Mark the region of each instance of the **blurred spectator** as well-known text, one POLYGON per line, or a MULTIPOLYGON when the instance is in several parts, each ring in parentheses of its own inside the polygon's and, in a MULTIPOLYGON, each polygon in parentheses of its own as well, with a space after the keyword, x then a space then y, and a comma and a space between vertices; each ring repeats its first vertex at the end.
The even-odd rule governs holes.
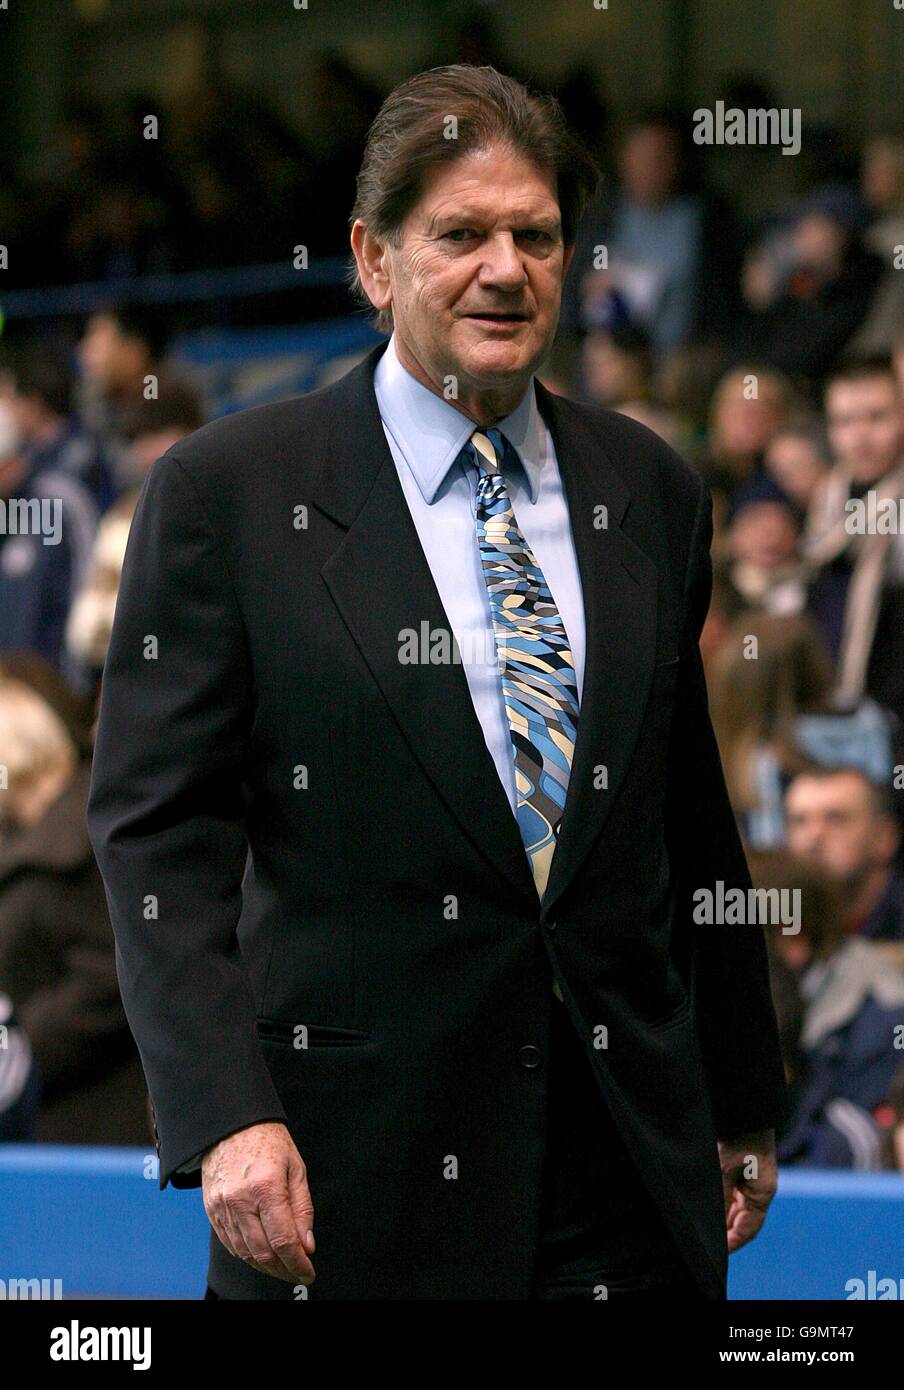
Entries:
POLYGON ((726 546, 732 583, 749 607, 777 614, 799 613, 805 607, 806 591, 798 545, 803 518, 780 488, 766 474, 759 474, 741 486, 730 504, 726 546))
POLYGON ((807 417, 799 415, 773 433, 765 449, 764 458, 764 470, 779 486, 790 500, 804 513, 808 511, 818 490, 824 482, 830 466, 830 455, 826 433, 818 416, 807 417))
POLYGON ((34 1136, 42 1093, 41 1075, 27 1036, 20 1026, 12 1008, 12 1003, 7 995, 0 993, 0 1143, 31 1140, 34 1136))
POLYGON ((892 351, 897 333, 904 321, 904 279, 901 274, 899 247, 904 246, 904 137, 885 135, 869 141, 864 149, 861 168, 861 189, 873 218, 864 236, 865 244, 879 259, 884 269, 866 318, 849 344, 849 350, 859 354, 887 354, 892 351))
POLYGON ((78 385, 78 407, 81 418, 104 452, 118 493, 132 486, 138 481, 130 469, 131 456, 120 417, 124 403, 131 401, 134 391, 145 389, 149 378, 156 377, 166 342, 165 327, 157 315, 140 306, 122 305, 95 312, 87 321, 78 348, 81 375, 78 385))
POLYGON ((794 394, 790 382, 777 372, 752 364, 739 366, 724 375, 716 386, 710 406, 710 446, 712 462, 711 470, 715 475, 724 470, 732 487, 745 480, 761 467, 765 452, 773 437, 786 425, 794 400, 794 394))
POLYGON ((758 355, 778 369, 820 382, 867 314, 883 268, 878 255, 865 249, 859 238, 865 218, 860 200, 842 185, 824 185, 809 192, 798 205, 788 230, 775 237, 771 246, 755 248, 746 262, 742 284, 749 311, 738 323, 734 339, 735 355, 758 355))
POLYGON ((649 337, 641 330, 626 324, 619 327, 591 330, 583 340, 582 363, 584 383, 589 399, 597 403, 617 409, 626 403, 649 400, 652 368, 652 358, 649 337))
POLYGON ((730 321, 736 306, 738 231, 731 213, 719 197, 697 191, 691 186, 687 124, 670 113, 657 111, 632 123, 621 145, 618 159, 619 181, 614 194, 606 190, 585 212, 563 295, 561 324, 567 333, 630 322, 647 332, 657 355, 689 341, 696 334, 718 332, 730 321), (600 269, 596 264, 598 246, 606 249, 606 265, 600 269))
POLYGON ((882 1168, 904 1173, 904 1064, 896 1072, 885 1104, 880 1110, 878 1119, 884 1130, 880 1151, 882 1168))
POLYGON ((866 939, 904 942, 904 873, 895 863, 901 840, 901 827, 892 810, 887 790, 854 768, 811 767, 797 775, 788 788, 785 801, 788 849, 800 860, 813 866, 841 889, 846 931, 866 939))
POLYGON ((729 567, 726 561, 717 557, 713 565, 712 591, 710 605, 700 638, 699 644, 705 670, 708 689, 711 694, 715 677, 714 669, 717 656, 734 632, 734 623, 746 609, 745 602, 731 581, 729 567))
POLYGON ((57 470, 74 478, 88 489, 99 511, 103 513, 115 497, 114 484, 97 442, 86 434, 73 410, 73 386, 72 373, 64 356, 50 344, 36 345, 20 350, 14 358, 9 373, 12 389, 9 399, 23 449, 23 456, 29 473, 45 469, 57 470))
POLYGON ((10 373, 0 394, 0 654, 18 650, 39 652, 69 680, 77 681, 78 673, 72 669, 63 642, 65 625, 74 593, 83 577, 98 523, 98 510, 86 486, 57 466, 54 453, 33 452, 20 431, 21 404, 16 404, 10 373))
MULTIPOLYGON (((99 679, 108 648, 123 562, 132 518, 140 490, 138 483, 113 505, 101 521, 85 580, 73 604, 66 632, 66 642, 72 657, 92 673, 95 682, 99 679)), ((157 398, 147 400, 142 392, 135 393, 122 411, 122 427, 131 444, 130 472, 137 478, 143 479, 152 466, 171 446, 204 423, 203 410, 198 396, 190 385, 175 378, 160 376, 157 398)))
POLYGON ((808 604, 823 633, 829 651, 838 666, 838 695, 854 703, 865 692, 900 716, 904 713, 904 539, 897 525, 890 531, 855 526, 851 507, 858 501, 868 504, 871 493, 878 508, 883 498, 897 511, 904 494, 904 400, 888 358, 844 362, 831 372, 826 389, 828 428, 835 465, 814 498, 808 519, 804 553, 814 575, 808 604))
POLYGON ((777 1154, 780 1164, 871 1170, 879 1169, 882 1129, 879 1118, 901 1059, 895 1032, 904 1025, 904 960, 898 947, 844 936, 836 893, 818 873, 781 855, 760 857, 752 866, 757 888, 798 893, 799 931, 787 933, 775 928, 769 933, 770 951, 797 974, 803 1006, 797 1069, 792 1079, 792 1116, 778 1137, 777 1154))
POLYGON ((592 330, 585 336, 582 346, 582 385, 587 399, 608 406, 644 424, 676 447, 681 443, 682 424, 676 417, 653 399, 651 389, 652 362, 649 339, 645 333, 629 324, 607 330, 592 330))
POLYGON ((782 616, 761 612, 745 612, 735 621, 711 663, 711 713, 724 768, 729 795, 746 844, 754 850, 778 848, 784 843, 783 793, 788 783, 805 762, 794 738, 795 720, 802 713, 824 710, 831 675, 815 628, 805 614, 782 616))
POLYGON ((113 936, 109 922, 104 886, 87 837, 85 812, 90 776, 86 725, 73 717, 71 695, 35 657, 0 663, 0 760, 8 770, 8 786, 0 795, 0 992, 9 997, 39 1067, 43 1096, 35 1138, 55 1143, 146 1144, 149 1139, 146 1092, 141 1065, 120 1003, 113 936), (27 678, 33 669, 37 674, 35 684, 27 678))

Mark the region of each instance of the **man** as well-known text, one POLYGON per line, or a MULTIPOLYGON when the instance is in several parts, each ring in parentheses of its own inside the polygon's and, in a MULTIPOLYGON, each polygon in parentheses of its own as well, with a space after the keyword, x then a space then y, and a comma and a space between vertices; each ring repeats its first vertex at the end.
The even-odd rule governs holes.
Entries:
POLYGON ((80 416, 99 443, 109 463, 117 493, 121 493, 142 480, 134 471, 130 443, 125 435, 122 414, 129 409, 134 392, 145 390, 149 377, 155 376, 166 345, 166 333, 162 319, 152 310, 129 303, 96 311, 87 320, 77 348, 81 372, 77 386, 80 416))
POLYGON ((48 469, 76 478, 89 492, 99 512, 104 513, 115 498, 115 489, 103 456, 96 443, 83 430, 81 423, 72 411, 72 379, 68 363, 60 352, 48 345, 35 345, 23 350, 14 360, 11 374, 13 386, 10 401, 24 447, 29 471, 48 469))
POLYGON ((866 358, 843 363, 829 376, 825 396, 829 441, 836 464, 810 507, 804 551, 814 574, 809 603, 837 665, 837 693, 853 705, 865 694, 904 717, 904 538, 896 522, 891 528, 881 516, 900 514, 900 501, 904 496, 904 398, 888 358, 866 358))
POLYGON ((0 390, 0 655, 12 652, 32 652, 41 655, 81 694, 80 673, 64 648, 65 625, 73 596, 83 576, 98 525, 98 509, 88 488, 62 465, 55 453, 32 448, 34 441, 22 436, 22 402, 17 395, 14 374, 9 374, 0 390))
MULTIPOLYGON (((85 578, 73 603, 66 626, 66 643, 72 660, 80 664, 85 673, 85 683, 97 688, 106 655, 127 539, 140 488, 137 484, 119 498, 107 511, 99 525, 85 578)), ((122 415, 124 435, 131 441, 131 467, 137 477, 144 478, 154 462, 174 444, 200 427, 205 418, 201 402, 192 386, 176 377, 162 376, 158 379, 157 394, 149 399, 137 390, 122 415)))
POLYGON ((215 1295, 244 1298, 529 1299, 673 1289, 724 1298, 727 1254, 758 1230, 776 1185, 772 1132, 787 1099, 760 927, 691 929, 691 893, 715 880, 749 884, 707 716, 697 640, 709 597, 710 509, 699 479, 650 432, 604 409, 571 404, 531 381, 554 336, 563 275, 592 174, 553 105, 490 68, 460 65, 419 74, 391 93, 370 130, 353 211, 352 244, 361 288, 392 335, 342 380, 310 395, 209 424, 154 464, 135 512, 104 677, 90 819, 119 943, 123 997, 142 1052, 158 1120, 161 1187, 201 1185, 213 1229, 208 1283, 215 1295))
POLYGON ((901 837, 900 825, 887 803, 888 793, 854 768, 815 767, 797 775, 788 788, 785 800, 788 849, 794 856, 821 871, 841 889, 847 912, 846 929, 867 939, 904 941, 904 875, 895 864, 901 837))

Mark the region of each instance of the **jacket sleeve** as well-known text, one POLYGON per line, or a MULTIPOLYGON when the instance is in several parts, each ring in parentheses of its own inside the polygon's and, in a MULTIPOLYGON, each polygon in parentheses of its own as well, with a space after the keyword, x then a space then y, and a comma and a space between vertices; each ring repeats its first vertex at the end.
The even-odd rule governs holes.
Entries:
POLYGON ((156 1116, 160 1186, 198 1187, 200 1171, 174 1177, 178 1168, 232 1132, 258 1122, 287 1120, 258 1043, 254 999, 236 936, 247 851, 243 782, 252 713, 252 684, 247 640, 225 558, 208 523, 196 486, 172 450, 156 462, 142 486, 129 537, 102 686, 87 819, 89 834, 103 878, 116 942, 117 970, 125 1011, 139 1050, 156 1116))
POLYGON ((666 833, 676 880, 675 922, 689 946, 692 998, 700 1047, 718 1138, 725 1139, 779 1125, 788 1115, 788 1096, 770 987, 764 924, 699 925, 694 922, 695 892, 704 888, 716 893, 717 882, 747 891, 751 880, 723 776, 719 752, 709 716, 705 679, 698 641, 710 602, 712 520, 710 490, 701 482, 686 576, 681 660, 670 751, 666 833))

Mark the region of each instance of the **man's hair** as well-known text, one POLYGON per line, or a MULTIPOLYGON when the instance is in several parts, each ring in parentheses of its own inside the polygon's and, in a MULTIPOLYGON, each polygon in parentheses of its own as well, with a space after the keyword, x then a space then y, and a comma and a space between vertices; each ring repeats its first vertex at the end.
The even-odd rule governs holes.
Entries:
POLYGON ((122 403, 120 415, 121 430, 127 439, 132 440, 146 434, 155 434, 164 430, 179 429, 191 434, 205 423, 205 413, 198 393, 189 381, 171 374, 158 376, 157 396, 147 400, 142 387, 137 389, 122 403))
POLYGON ((800 780, 826 781, 842 776, 853 776, 859 779, 867 791, 872 815, 877 818, 889 817, 895 818, 895 804, 891 790, 886 784, 877 782, 864 771, 862 767, 852 764, 825 764, 808 761, 796 771, 788 789, 800 780))
POLYGON ((58 347, 33 343, 22 346, 14 357, 11 368, 17 394, 24 397, 37 397, 49 413, 59 416, 68 416, 72 407, 72 374, 66 357, 58 347))
MULTIPOLYGON (((524 85, 489 66, 454 64, 419 73, 396 87, 384 101, 368 132, 349 224, 360 218, 377 240, 398 246, 403 222, 420 197, 428 170, 437 165, 455 161, 499 143, 525 157, 537 167, 554 175, 566 247, 573 243, 581 214, 596 190, 600 174, 594 159, 568 126, 563 111, 554 97, 529 91, 524 85), (450 116, 458 123, 455 138, 447 138, 450 116)), ((355 298, 365 307, 371 306, 353 261, 348 277, 355 298)), ((377 312, 376 325, 381 332, 392 332, 392 307, 377 312)))
POLYGON ((839 382, 860 382, 882 377, 888 377, 897 390, 897 378, 890 356, 882 353, 844 356, 826 375, 823 394, 827 394, 831 387, 839 382))
POLYGON ((169 325, 165 317, 156 307, 125 301, 104 303, 92 313, 91 318, 101 316, 113 319, 123 337, 139 340, 144 344, 151 358, 156 361, 161 358, 168 344, 170 333, 169 325))

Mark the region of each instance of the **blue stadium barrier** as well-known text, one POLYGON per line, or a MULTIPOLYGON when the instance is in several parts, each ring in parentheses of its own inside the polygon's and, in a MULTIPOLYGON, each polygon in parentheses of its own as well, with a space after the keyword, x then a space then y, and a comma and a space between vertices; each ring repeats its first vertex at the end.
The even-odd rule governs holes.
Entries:
MULTIPOLYGON (((204 1291, 209 1229, 199 1190, 159 1190, 155 1155, 142 1150, 0 1144, 0 1281, 24 1278, 62 1279, 62 1297, 200 1299, 204 1291)), ((904 1294, 904 1175, 785 1169, 780 1173, 780 1189, 761 1236, 730 1259, 729 1297, 733 1299, 845 1300, 847 1280, 895 1279, 904 1294)))
POLYGON ((296 270, 291 263, 281 262, 207 270, 157 273, 57 286, 0 290, 0 314, 7 319, 51 318, 75 314, 86 314, 112 303, 175 304, 236 299, 260 294, 339 286, 344 283, 349 257, 312 258, 305 270, 296 270))

